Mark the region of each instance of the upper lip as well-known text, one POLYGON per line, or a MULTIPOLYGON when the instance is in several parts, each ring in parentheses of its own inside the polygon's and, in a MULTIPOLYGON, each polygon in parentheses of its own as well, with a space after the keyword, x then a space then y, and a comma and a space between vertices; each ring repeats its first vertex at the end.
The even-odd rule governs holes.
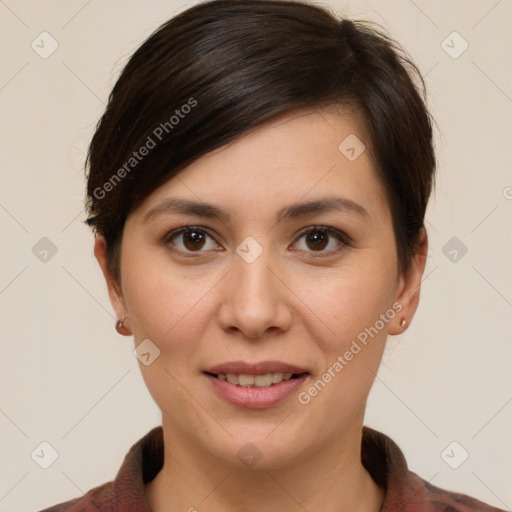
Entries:
POLYGON ((219 374, 227 374, 258 375, 262 375, 276 372, 287 373, 292 373, 296 374, 307 373, 307 369, 290 364, 278 361, 264 361, 252 363, 248 363, 243 361, 231 361, 212 366, 204 371, 208 373, 219 374))

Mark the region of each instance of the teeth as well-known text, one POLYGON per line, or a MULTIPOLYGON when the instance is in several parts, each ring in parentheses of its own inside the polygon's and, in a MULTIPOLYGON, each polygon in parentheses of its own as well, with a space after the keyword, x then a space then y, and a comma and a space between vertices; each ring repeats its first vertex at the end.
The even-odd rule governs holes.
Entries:
POLYGON ((250 375, 239 375, 238 378, 239 382, 238 382, 240 386, 248 387, 253 385, 255 381, 254 376, 250 375))
POLYGON ((284 374, 280 372, 275 372, 271 374, 272 383, 278 383, 282 381, 283 380, 283 376, 284 374))
POLYGON ((261 375, 255 376, 254 381, 256 387, 267 387, 271 385, 272 383, 272 375, 270 374, 264 374, 266 375, 261 375))
POLYGON ((272 372, 268 374, 253 376, 255 375, 235 374, 218 374, 217 376, 220 380, 229 382, 230 384, 237 385, 244 387, 258 387, 260 388, 269 387, 274 384, 278 384, 284 380, 288 380, 292 378, 293 373, 272 372))
POLYGON ((227 374, 226 377, 228 382, 232 384, 237 385, 239 384, 239 375, 235 374, 227 374))

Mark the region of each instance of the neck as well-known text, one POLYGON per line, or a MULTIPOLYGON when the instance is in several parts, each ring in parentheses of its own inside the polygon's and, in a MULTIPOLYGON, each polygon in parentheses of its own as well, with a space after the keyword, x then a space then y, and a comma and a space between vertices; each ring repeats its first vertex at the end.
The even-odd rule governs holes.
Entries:
POLYGON ((377 486, 361 463, 361 425, 341 437, 291 465, 275 470, 257 469, 257 465, 250 469, 241 469, 228 464, 190 444, 186 438, 164 424, 164 465, 158 474, 146 487, 146 496, 152 512, 162 512, 170 510, 199 511, 207 508, 211 512, 229 512, 243 510, 247 512, 281 512, 285 510, 328 510, 378 512, 381 508, 385 492, 377 486))

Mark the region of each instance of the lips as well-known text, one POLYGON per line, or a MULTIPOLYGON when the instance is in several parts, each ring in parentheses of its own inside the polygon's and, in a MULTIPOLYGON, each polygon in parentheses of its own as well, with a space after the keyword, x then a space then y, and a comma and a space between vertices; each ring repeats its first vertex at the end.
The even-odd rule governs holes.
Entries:
POLYGON ((218 364, 205 370, 206 373, 215 374, 233 374, 254 375, 254 376, 280 372, 281 373, 286 373, 299 374, 308 373, 306 369, 301 367, 278 361, 265 361, 254 363, 248 363, 241 361, 235 361, 218 364))
POLYGON ((297 391, 309 374, 305 368, 277 361, 265 361, 252 364, 240 361, 234 361, 220 364, 207 369, 204 373, 218 395, 232 404, 247 408, 262 408, 276 406, 297 391))

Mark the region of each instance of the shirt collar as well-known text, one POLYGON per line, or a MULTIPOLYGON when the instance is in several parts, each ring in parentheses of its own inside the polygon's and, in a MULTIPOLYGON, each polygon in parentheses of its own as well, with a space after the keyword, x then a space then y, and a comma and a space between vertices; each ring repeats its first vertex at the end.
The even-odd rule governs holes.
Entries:
MULTIPOLYGON (((425 503, 425 493, 428 489, 424 482, 413 473, 409 472, 405 458, 399 447, 388 436, 363 425, 361 453, 362 463, 377 484, 384 488, 386 493, 381 512, 387 512, 396 511, 398 505, 425 503)), ((159 426, 154 428, 136 443, 129 450, 115 479, 112 483, 111 498, 113 512, 124 512, 130 510, 136 510, 140 512, 151 512, 145 496, 144 486, 153 479, 163 466, 164 448, 163 427, 159 426)))

